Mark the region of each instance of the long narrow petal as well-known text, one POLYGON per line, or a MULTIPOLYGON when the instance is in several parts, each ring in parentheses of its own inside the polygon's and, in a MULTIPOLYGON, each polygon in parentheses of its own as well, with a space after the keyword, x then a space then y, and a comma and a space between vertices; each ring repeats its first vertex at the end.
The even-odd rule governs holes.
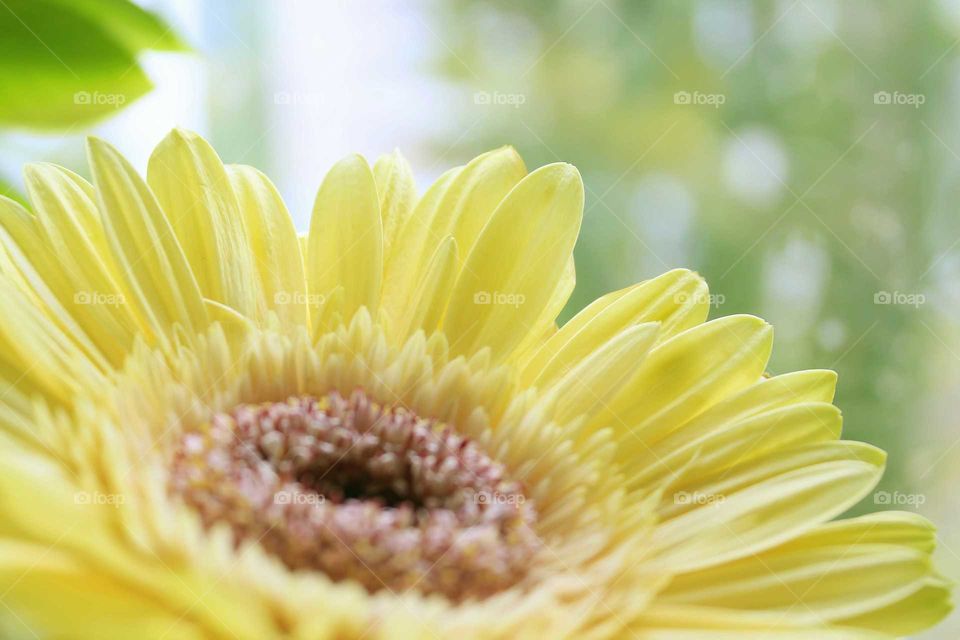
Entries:
POLYGON ((700 277, 690 271, 678 269, 638 285, 603 296, 579 313, 543 344, 524 366, 523 379, 530 384, 547 381, 563 374, 571 365, 625 327, 645 322, 661 322, 661 340, 702 322, 707 316, 706 285, 700 277))
POLYGON ((689 329, 655 348, 622 391, 592 422, 596 428, 615 424, 627 432, 621 456, 628 461, 636 451, 644 449, 722 399, 745 388, 759 380, 765 368, 772 346, 772 329, 765 322, 752 316, 729 316, 689 329))
POLYGON ((344 288, 341 311, 345 322, 360 308, 365 306, 373 315, 377 312, 381 289, 383 254, 382 229, 378 196, 373 175, 366 161, 360 155, 352 155, 338 162, 326 176, 317 195, 310 225, 307 260, 307 277, 310 294, 318 296, 329 296, 339 285, 344 288))
POLYGON ((372 168, 378 192, 383 230, 384 256, 388 256, 394 249, 395 242, 400 230, 413 211, 417 198, 417 193, 412 170, 406 160, 396 149, 393 153, 379 157, 372 168))
POLYGON ((60 299, 99 348, 116 366, 121 364, 139 331, 146 328, 138 322, 135 306, 122 289, 94 202, 78 177, 55 165, 36 164, 27 166, 25 173, 26 184, 36 215, 37 226, 43 238, 44 249, 35 248, 27 253, 47 283, 52 286, 60 299), (65 277, 67 281, 57 292, 58 273, 65 277))
POLYGON ((836 627, 824 625, 811 625, 784 613, 768 613, 760 611, 739 611, 721 608, 674 603, 656 602, 627 628, 627 638, 632 633, 645 640, 892 640, 889 635, 852 627, 836 627))
POLYGON ((403 335, 409 335, 421 328, 429 335, 439 327, 455 282, 458 248, 454 236, 448 236, 447 240, 439 246, 430 262, 421 285, 412 299, 407 313, 400 322, 403 335))
POLYGON ((229 178, 217 154, 205 140, 191 132, 175 129, 157 146, 150 158, 147 175, 149 184, 176 235, 196 278, 203 296, 231 307, 252 319, 256 319, 262 306, 254 264, 244 228, 244 222, 229 178))
POLYGON ((570 255, 559 281, 554 288, 549 301, 545 306, 539 318, 534 324, 530 332, 513 353, 512 358, 515 362, 520 363, 524 362, 543 345, 543 343, 558 332, 557 319, 567 304, 576 286, 576 269, 574 256, 570 255))
POLYGON ((437 215, 445 195, 463 168, 455 168, 446 172, 428 188, 426 192, 418 201, 413 210, 398 230, 395 245, 404 249, 390 252, 384 255, 383 296, 382 304, 383 310, 389 317, 394 318, 404 315, 409 300, 422 281, 422 253, 426 252, 427 240, 435 237, 437 244, 443 240, 430 227, 432 221, 437 215))
POLYGON ((912 514, 874 514, 863 517, 824 525, 781 546, 719 566, 678 576, 661 595, 664 602, 677 602, 734 609, 789 613, 794 618, 801 618, 811 623, 825 623, 863 615, 870 611, 895 605, 929 584, 931 573, 930 552, 932 548, 933 531, 928 522, 912 514))
POLYGON ((857 442, 831 442, 791 451, 778 457, 748 463, 722 474, 714 481, 684 487, 674 494, 678 509, 687 509, 679 514, 667 514, 653 537, 658 561, 675 569, 690 570, 708 567, 753 554, 785 542, 840 514, 867 494, 881 477, 886 455, 878 449, 857 442))
POLYGON ((586 357, 551 387, 549 391, 557 397, 556 419, 562 423, 580 416, 593 414, 618 392, 631 373, 644 358, 658 335, 659 325, 655 323, 646 323, 626 328, 586 357))
POLYGON ((702 477, 733 467, 739 464, 797 446, 838 439, 841 432, 841 413, 834 405, 822 402, 799 402, 730 422, 708 423, 695 420, 695 424, 680 429, 664 439, 638 451, 632 466, 640 472, 631 478, 632 483, 652 482, 657 478, 684 467, 677 481, 691 483, 702 477))
POLYGON ((386 272, 385 306, 391 316, 399 316, 408 299, 420 285, 432 256, 447 236, 453 236, 458 245, 458 262, 454 274, 458 274, 481 232, 503 199, 526 174, 526 168, 516 151, 508 146, 479 155, 465 166, 447 172, 429 189, 397 234, 396 247, 387 257, 386 272))
POLYGON ((100 139, 92 138, 88 140, 88 153, 104 227, 122 277, 155 332, 162 335, 175 324, 180 324, 192 331, 202 330, 208 322, 197 282, 173 230, 148 186, 116 149, 100 139))
POLYGON ((276 187, 264 174, 252 167, 241 165, 227 165, 226 169, 232 183, 243 216, 252 254, 255 260, 261 288, 267 307, 277 312, 280 317, 297 324, 305 324, 307 320, 306 280, 299 238, 288 211, 276 187))
POLYGON ((457 353, 470 354, 484 347, 490 347, 494 360, 505 358, 532 329, 548 304, 574 246, 582 217, 583 187, 578 171, 570 165, 554 164, 539 169, 522 180, 501 203, 479 237, 458 278, 443 327, 457 353))

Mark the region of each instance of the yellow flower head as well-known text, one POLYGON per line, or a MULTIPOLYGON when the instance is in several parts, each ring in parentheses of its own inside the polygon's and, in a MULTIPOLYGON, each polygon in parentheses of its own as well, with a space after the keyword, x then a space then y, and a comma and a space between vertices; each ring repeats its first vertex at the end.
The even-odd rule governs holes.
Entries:
POLYGON ((211 147, 194 134, 175 130, 155 149, 144 181, 110 145, 95 139, 88 145, 93 184, 60 167, 38 163, 25 171, 33 211, 0 200, 0 531, 0 629, 4 637, 198 639, 554 638, 736 639, 881 638, 912 633, 938 622, 949 609, 949 586, 931 567, 934 529, 916 514, 884 513, 831 522, 871 491, 883 471, 884 453, 866 444, 840 440, 841 416, 832 403, 836 375, 824 370, 765 376, 773 330, 757 317, 735 316, 707 322, 708 288, 696 274, 681 269, 600 298, 560 328, 554 323, 575 285, 572 255, 582 217, 583 187, 576 168, 558 163, 529 172, 512 148, 496 149, 446 173, 420 197, 401 155, 384 156, 371 167, 358 155, 337 163, 319 188, 308 236, 299 237, 273 184, 253 167, 223 165, 211 147))

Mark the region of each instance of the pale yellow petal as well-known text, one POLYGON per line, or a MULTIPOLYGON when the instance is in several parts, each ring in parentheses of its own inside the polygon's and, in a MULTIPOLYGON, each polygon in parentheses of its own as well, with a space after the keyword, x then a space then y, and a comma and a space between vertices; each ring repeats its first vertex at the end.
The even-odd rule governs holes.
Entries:
POLYGON ((590 416, 604 406, 620 389, 653 345, 660 326, 656 323, 646 323, 625 328, 582 360, 549 388, 549 393, 557 398, 556 419, 562 423, 584 415, 590 416))
POLYGON ((558 317, 566 306, 576 286, 576 270, 574 256, 570 255, 562 275, 553 292, 550 300, 541 315, 540 319, 536 321, 531 331, 516 349, 511 358, 519 363, 524 362, 558 331, 557 321, 558 317))
POLYGON ((378 192, 383 229, 384 257, 389 256, 393 250, 398 233, 411 214, 416 203, 417 195, 412 169, 398 149, 392 153, 378 157, 372 169, 378 192))
POLYGON ((908 547, 927 554, 932 553, 936 544, 936 530, 930 521, 916 513, 897 511, 885 511, 826 523, 782 546, 785 550, 808 548, 831 545, 876 544, 893 544, 908 547))
POLYGON ((45 247, 26 251, 38 271, 105 356, 118 367, 126 357, 136 335, 147 327, 138 318, 133 302, 122 288, 116 273, 96 207, 79 178, 54 165, 38 164, 26 166, 25 183, 36 213, 36 222, 45 247))
POLYGON ((933 538, 931 528, 924 519, 908 514, 873 514, 867 516, 822 526, 779 547, 723 565, 678 576, 661 595, 663 602, 677 602, 734 609, 780 612, 813 624, 838 621, 895 605, 929 584, 931 577, 930 549, 927 544, 917 545, 916 540, 933 538))
POLYGON ((446 193, 463 168, 455 168, 444 173, 426 192, 418 202, 397 233, 395 244, 398 249, 384 255, 383 295, 382 305, 385 313, 390 317, 400 317, 405 313, 409 299, 420 285, 423 279, 421 268, 423 253, 427 252, 427 240, 435 238, 437 243, 441 243, 443 238, 430 229, 430 225, 437 215, 446 193))
POLYGON ((860 615, 838 620, 838 624, 854 626, 902 637, 911 636, 935 625, 948 616, 953 610, 951 593, 952 585, 946 581, 938 578, 931 578, 919 588, 908 596, 892 604, 866 612, 860 615))
POLYGON ((629 433, 624 436, 621 456, 627 460, 714 404, 758 381, 764 371, 772 346, 772 328, 760 319, 750 316, 729 316, 689 329, 653 349, 623 390, 592 422, 595 428, 613 425, 629 433))
POLYGON ((366 307, 372 314, 376 313, 380 296, 383 259, 383 241, 378 196, 372 172, 362 156, 352 155, 338 162, 326 176, 317 195, 310 225, 307 259, 308 289, 311 295, 328 296, 340 285, 344 290, 341 311, 346 321, 361 307, 366 307))
POLYGON ((841 431, 841 413, 835 406, 822 402, 800 402, 729 422, 716 422, 697 419, 662 440, 640 450, 631 465, 639 472, 630 478, 632 484, 651 482, 682 467, 683 471, 675 481, 687 483, 745 462, 793 447, 839 438, 841 431))
POLYGON ((625 327, 644 322, 661 322, 661 340, 703 321, 707 316, 706 285, 697 274, 679 268, 646 282, 601 297, 578 314, 542 345, 524 365, 522 375, 525 382, 542 384, 561 375, 582 357, 625 327))
POLYGON ((452 233, 458 244, 463 260, 468 257, 483 230, 504 198, 526 174, 526 167, 516 150, 511 147, 503 147, 479 156, 465 166, 446 193, 431 225, 433 233, 452 233))
POLYGON ((541 168, 523 179, 498 207, 477 241, 458 278, 444 324, 444 329, 458 353, 469 354, 488 346, 495 361, 504 358, 529 334, 549 303, 573 249, 579 229, 583 205, 583 186, 578 172, 571 165, 555 164, 541 168))
MULTIPOLYGON (((48 291, 43 290, 42 283, 37 284, 38 301, 29 299, 26 293, 13 285, 5 273, 0 279, 0 338, 0 371, 4 374, 0 380, 0 393, 5 400, 9 389, 41 389, 44 396, 66 405, 71 404, 76 394, 86 388, 102 384, 102 373, 109 366, 98 358, 98 352, 48 291), (36 305, 37 301, 45 304, 45 309, 36 305)), ((0 231, 0 238, 6 234, 0 231)))
POLYGON ((682 487, 673 494, 679 513, 666 513, 654 536, 657 561, 676 570, 700 569, 751 555, 785 542, 840 514, 867 494, 881 477, 886 455, 880 450, 856 442, 832 442, 794 450, 777 457, 745 464, 724 473, 713 482, 682 487))
POLYGON ((104 227, 119 271, 126 284, 124 290, 129 291, 154 331, 161 335, 178 323, 192 331, 199 331, 208 324, 198 285, 174 233, 150 189, 124 158, 111 145, 92 137, 88 143, 88 153, 104 227))
POLYGON ((890 636, 852 627, 835 627, 822 624, 810 625, 783 613, 756 611, 741 611, 722 608, 675 603, 656 602, 627 628, 628 637, 636 637, 643 640, 890 640, 890 636))
POLYGON ((385 306, 391 317, 399 316, 408 299, 420 285, 432 256, 446 237, 452 235, 457 242, 459 262, 456 268, 458 273, 481 232, 502 200, 526 173, 526 168, 516 151, 508 146, 478 156, 465 166, 446 172, 424 195, 397 235, 396 248, 388 257, 386 268, 385 306))
POLYGON ((244 222, 229 178, 216 152, 203 138, 191 132, 175 129, 157 146, 150 158, 147 175, 149 184, 176 235, 200 288, 202 296, 224 304, 253 319, 258 318, 262 309, 262 301, 252 255, 244 228, 244 222))
POLYGON ((243 165, 227 165, 226 169, 231 180, 244 221, 251 252, 254 258, 261 288, 267 307, 273 310, 283 319, 296 324, 306 324, 308 303, 304 265, 298 236, 288 211, 277 189, 266 176, 255 168, 243 165))
POLYGON ((409 305, 407 314, 398 323, 402 335, 409 335, 418 330, 423 329, 428 335, 437 330, 439 327, 455 282, 458 259, 458 248, 454 236, 448 236, 447 240, 439 246, 430 262, 423 281, 409 305))

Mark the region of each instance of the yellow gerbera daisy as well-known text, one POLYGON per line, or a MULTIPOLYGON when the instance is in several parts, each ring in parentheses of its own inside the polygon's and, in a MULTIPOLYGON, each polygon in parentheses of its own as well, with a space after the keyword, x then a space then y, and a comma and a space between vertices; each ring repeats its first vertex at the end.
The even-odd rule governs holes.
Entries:
POLYGON ((707 287, 696 274, 681 269, 600 298, 559 329, 554 322, 574 286, 572 253, 581 220, 584 190, 576 168, 560 163, 528 172, 512 148, 497 149, 447 173, 418 198, 407 163, 396 153, 373 164, 355 155, 334 166, 319 189, 308 236, 299 238, 277 191, 265 176, 248 166, 224 166, 205 140, 176 130, 155 149, 144 181, 112 146, 95 139, 88 144, 93 184, 58 166, 39 164, 25 170, 33 213, 6 199, 0 203, 0 438, 0 617, 7 637, 80 638, 657 638, 876 638, 907 634, 934 624, 949 610, 949 587, 931 568, 934 529, 916 514, 883 513, 829 523, 871 491, 883 471, 884 453, 868 445, 840 440, 840 412, 831 404, 836 376, 828 370, 765 376, 772 329, 757 317, 735 316, 707 322, 707 287))

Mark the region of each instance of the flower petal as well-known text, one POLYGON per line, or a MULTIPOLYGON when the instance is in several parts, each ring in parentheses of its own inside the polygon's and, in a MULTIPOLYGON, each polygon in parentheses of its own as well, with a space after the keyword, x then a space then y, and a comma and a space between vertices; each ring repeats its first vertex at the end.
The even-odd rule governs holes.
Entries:
POLYGON ((577 169, 565 164, 552 164, 535 171, 521 181, 501 203, 479 237, 458 278, 444 324, 444 329, 451 341, 451 347, 456 353, 469 354, 489 346, 495 361, 505 358, 532 329, 549 303, 573 249, 581 221, 583 205, 583 186, 577 169))
POLYGON ((656 602, 627 630, 643 640, 813 640, 890 640, 890 636, 882 633, 869 632, 862 629, 803 624, 781 613, 748 612, 712 607, 656 602))
POLYGON ((562 423, 580 416, 593 414, 618 392, 638 363, 643 359, 658 335, 659 327, 658 323, 645 323, 626 328, 579 362, 549 389, 549 393, 557 398, 556 419, 562 423))
POLYGON ((706 294, 707 288, 702 279, 690 271, 677 269, 652 280, 603 296, 579 313, 546 342, 523 366, 522 378, 529 384, 543 384, 561 375, 580 359, 625 327, 645 322, 661 322, 661 340, 683 330, 701 323, 707 316, 706 294))
POLYGON ((458 246, 453 236, 448 236, 445 242, 439 246, 430 262, 421 285, 410 302, 407 315, 400 320, 401 335, 409 335, 421 329, 429 335, 439 328, 445 310, 455 282, 458 257, 458 246))
POLYGON ((463 169, 456 168, 448 171, 431 185, 397 232, 396 247, 403 247, 403 250, 392 251, 384 255, 383 296, 382 307, 385 314, 392 318, 403 316, 410 298, 422 281, 421 262, 428 238, 435 238, 438 243, 443 240, 429 229, 430 222, 438 215, 437 211, 452 183, 463 169))
POLYGON ((328 296, 339 286, 343 286, 344 292, 340 310, 345 320, 349 320, 359 308, 365 306, 372 314, 376 313, 380 296, 383 259, 383 240, 378 196, 373 175, 366 161, 360 155, 352 155, 338 162, 326 176, 317 195, 310 225, 306 263, 308 286, 311 295, 328 296))
POLYGON ((621 392, 590 422, 595 429, 616 424, 624 433, 620 455, 626 461, 632 460, 635 455, 714 404, 760 380, 772 347, 772 329, 759 318, 744 315, 726 317, 689 329, 653 349, 621 392))
POLYGON ((900 540, 932 539, 932 529, 924 519, 907 514, 873 514, 867 516, 825 525, 778 547, 722 565, 678 576, 661 595, 663 601, 733 609, 758 610, 783 613, 812 624, 821 624, 859 616, 873 610, 887 607, 911 596, 928 582, 931 574, 930 549, 927 544, 900 544, 900 540))
POLYGON ((118 268, 126 285, 155 333, 163 335, 175 324, 181 324, 193 333, 202 330, 208 322, 198 285, 171 226, 149 188, 119 152, 107 143, 91 137, 88 142, 88 153, 104 227, 118 268))
MULTIPOLYGON (((465 166, 446 173, 426 193, 397 235, 396 248, 387 259, 386 276, 385 305, 392 317, 402 315, 401 311, 422 281, 430 259, 446 237, 452 235, 457 242, 459 261, 464 261, 499 204, 510 191, 526 174, 526 168, 516 151, 508 146, 478 156, 465 166)), ((463 265, 458 263, 456 267, 457 274, 463 265)))
POLYGON ((121 288, 95 204, 91 198, 95 196, 92 187, 77 176, 55 165, 35 164, 26 166, 25 177, 28 192, 36 213, 36 224, 44 246, 26 251, 39 273, 54 290, 63 305, 68 309, 105 356, 117 367, 123 362, 137 333, 148 328, 139 322, 133 304, 127 304, 127 296, 121 288))
MULTIPOLYGON (((395 242, 400 230, 411 214, 417 201, 417 193, 412 170, 406 160, 396 149, 393 153, 379 157, 374 164, 372 169, 378 192, 383 230, 384 256, 388 256, 394 249, 395 242)), ((401 246, 396 250, 402 250, 401 246)))
POLYGON ((150 158, 147 173, 148 182, 172 227, 196 278, 203 297, 225 304, 252 319, 258 318, 262 308, 261 295, 257 287, 256 271, 244 228, 244 222, 228 176, 216 152, 203 138, 191 132, 175 129, 157 146, 150 158))
POLYGON ((689 509, 677 515, 667 514, 654 535, 654 540, 658 561, 675 570, 686 571, 707 567, 750 555, 787 541, 846 510, 868 493, 881 477, 886 455, 880 450, 861 443, 841 441, 815 445, 787 452, 780 456, 747 463, 723 473, 713 481, 686 487, 674 495, 678 505, 689 509))
POLYGON ((631 478, 631 483, 643 484, 683 468, 676 480, 689 485, 704 476, 730 468, 739 464, 797 446, 838 439, 841 432, 841 415, 839 409, 829 403, 799 402, 733 421, 716 423, 698 418, 664 439, 638 452, 638 457, 633 465, 639 473, 631 478))
POLYGON ((935 625, 949 615, 953 609, 951 598, 951 584, 945 580, 937 578, 929 578, 922 586, 908 596, 903 598, 892 604, 868 611, 860 615, 838 620, 838 624, 849 625, 902 637, 911 636, 935 625))
POLYGON ((245 223, 245 227, 255 261, 260 284, 267 307, 277 312, 280 317, 298 324, 305 324, 307 320, 306 280, 298 235, 285 205, 275 186, 264 174, 252 167, 241 165, 227 165, 226 169, 234 189, 245 223))

